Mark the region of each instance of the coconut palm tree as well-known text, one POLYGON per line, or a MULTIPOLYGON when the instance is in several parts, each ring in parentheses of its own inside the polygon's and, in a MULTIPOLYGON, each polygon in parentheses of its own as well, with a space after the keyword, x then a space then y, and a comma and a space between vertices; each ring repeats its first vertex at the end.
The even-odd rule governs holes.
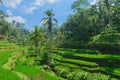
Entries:
POLYGON ((0 20, 2 20, 6 17, 8 17, 8 15, 6 15, 1 9, 0 11, 0 20))
POLYGON ((31 36, 30 39, 34 44, 35 46, 35 55, 38 55, 39 52, 38 51, 39 44, 41 39, 43 39, 44 33, 43 35, 41 28, 40 30, 38 26, 35 26, 35 30, 34 31, 30 36, 31 36))
POLYGON ((52 59, 52 55, 50 51, 51 50, 53 45, 52 44, 52 28, 54 23, 53 22, 53 21, 57 23, 57 20, 54 18, 52 17, 55 15, 52 11, 52 9, 50 10, 45 11, 45 13, 47 16, 47 17, 42 19, 43 25, 46 26, 47 26, 48 30, 48 38, 46 40, 46 46, 45 44, 46 48, 46 51, 48 51, 44 53, 42 57, 42 61, 46 64, 50 64, 52 59))
POLYGON ((50 10, 45 11, 45 13, 48 17, 42 19, 43 23, 43 25, 48 26, 48 30, 51 34, 53 23, 54 20, 57 24, 57 20, 54 18, 52 17, 55 15, 52 11, 52 9, 50 10))

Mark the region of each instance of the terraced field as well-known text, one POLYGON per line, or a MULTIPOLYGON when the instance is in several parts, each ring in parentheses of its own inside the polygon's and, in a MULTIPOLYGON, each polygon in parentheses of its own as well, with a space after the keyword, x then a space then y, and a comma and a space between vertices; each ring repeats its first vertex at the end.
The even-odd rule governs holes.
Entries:
POLYGON ((14 44, 4 42, 0 44, 0 80, 30 80, 28 79, 37 80, 77 80, 83 80, 83 78, 86 80, 108 80, 108 78, 111 80, 119 80, 120 78, 120 55, 102 54, 99 51, 95 50, 74 49, 66 49, 60 48, 59 50, 57 49, 52 50, 52 51, 54 58, 54 63, 50 70, 42 70, 44 69, 44 65, 39 64, 34 61, 38 60, 36 59, 41 60, 40 57, 37 58, 33 56, 28 56, 32 53, 26 49, 28 48, 21 48, 14 44))
POLYGON ((14 49, 18 49, 19 47, 19 46, 13 43, 9 43, 9 42, 5 40, 6 41, 0 41, 0 50, 5 50, 14 49))
MULTIPOLYGON (((1 47, 0 52, 0 80, 21 80, 18 75, 13 72, 14 71, 8 70, 2 66, 8 61, 9 56, 10 58, 12 54, 19 51, 16 47, 19 47, 17 45, 13 46, 13 45, 10 47, 9 48, 4 46, 3 45, 2 43, 2 47, 0 44, 0 49, 1 47), (14 46, 14 50, 13 48, 14 46)), ((7 46, 7 44, 4 44, 5 45, 7 46)), ((9 45, 11 45, 10 43, 9 45)), ((9 66, 10 66, 10 65, 9 64, 9 66)))
MULTIPOLYGON (((52 53, 56 53, 53 55, 55 55, 54 59, 56 63, 57 66, 64 66, 68 68, 73 71, 79 70, 83 70, 84 71, 92 74, 95 73, 95 74, 98 73, 102 74, 106 76, 108 76, 113 80, 119 80, 120 78, 120 55, 103 54, 102 54, 98 51, 94 50, 90 50, 76 49, 60 49, 58 52, 57 49, 56 49, 52 51, 54 52, 52 53)), ((102 80, 104 80, 103 78, 102 80)))
POLYGON ((36 64, 35 63, 36 57, 30 57, 30 56, 26 58, 26 56, 27 55, 24 54, 20 55, 17 59, 18 64, 16 65, 15 70, 15 71, 25 74, 29 79, 38 80, 53 80, 51 79, 58 80, 65 80, 61 78, 56 76, 54 73, 52 74, 51 75, 52 72, 48 71, 44 71, 43 69, 43 65, 38 64, 40 65, 36 64))
POLYGON ((41 68, 44 66, 40 65, 32 65, 32 61, 33 63, 34 59, 36 59, 35 57, 31 57, 27 58, 25 57, 27 53, 26 48, 19 48, 17 45, 9 43, 2 41, 4 42, 0 42, 1 43, 0 46, 0 80, 31 80, 29 79, 38 80, 52 80, 50 79, 59 80, 65 80, 61 78, 56 76, 54 74, 50 74, 52 73, 48 71, 41 71, 41 68), (42 76, 44 77, 41 77, 42 76))

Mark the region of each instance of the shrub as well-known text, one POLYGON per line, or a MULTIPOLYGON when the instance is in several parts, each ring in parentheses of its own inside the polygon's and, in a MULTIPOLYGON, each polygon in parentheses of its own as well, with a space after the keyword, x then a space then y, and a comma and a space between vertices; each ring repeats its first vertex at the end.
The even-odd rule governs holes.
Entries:
POLYGON ((55 65, 54 70, 58 76, 69 79, 70 80, 71 76, 71 71, 70 73, 69 68, 61 66, 56 66, 55 65))
POLYGON ((104 42, 111 43, 109 42, 114 43, 120 43, 120 33, 110 33, 108 34, 100 34, 93 37, 92 38, 92 42, 104 42))
POLYGON ((27 49, 31 51, 35 49, 34 48, 32 45, 30 48, 27 49))
POLYGON ((87 73, 81 74, 83 73, 77 73, 74 78, 74 80, 87 80, 88 73, 87 75, 87 73))
POLYGON ((74 79, 72 80, 110 80, 109 76, 104 75, 100 73, 91 73, 93 74, 85 72, 84 73, 78 72, 75 76, 74 74, 74 79))
POLYGON ((52 58, 53 60, 51 53, 47 52, 46 52, 42 54, 42 64, 50 65, 52 62, 52 58))
POLYGON ((111 33, 107 34, 100 34, 93 37, 92 38, 90 43, 89 41, 89 45, 88 43, 89 47, 100 50, 101 52, 108 53, 119 53, 120 51, 120 33, 111 33))

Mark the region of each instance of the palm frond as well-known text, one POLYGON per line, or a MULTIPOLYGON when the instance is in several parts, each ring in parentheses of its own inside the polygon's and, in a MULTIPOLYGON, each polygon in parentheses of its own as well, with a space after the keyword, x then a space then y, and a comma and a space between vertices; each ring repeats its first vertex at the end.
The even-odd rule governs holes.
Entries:
POLYGON ((50 25, 49 24, 49 20, 46 20, 43 25, 46 26, 50 25))
POLYGON ((44 18, 40 21, 42 21, 42 23, 46 23, 49 19, 50 18, 44 18))
POLYGON ((57 24, 58 22, 58 20, 54 18, 52 18, 57 24))
POLYGON ((49 18, 43 18, 42 21, 43 25, 48 25, 49 21, 49 18))
POLYGON ((52 13, 52 10, 48 10, 44 12, 46 13, 45 14, 50 17, 50 16, 54 16, 55 14, 52 13))
POLYGON ((8 17, 7 13, 6 15, 1 9, 0 12, 0 16, 7 17, 8 17))
POLYGON ((42 18, 41 22, 42 21, 44 21, 50 18, 42 18))
POLYGON ((46 10, 48 11, 45 11, 45 14, 48 16, 52 15, 51 14, 50 10, 46 10))

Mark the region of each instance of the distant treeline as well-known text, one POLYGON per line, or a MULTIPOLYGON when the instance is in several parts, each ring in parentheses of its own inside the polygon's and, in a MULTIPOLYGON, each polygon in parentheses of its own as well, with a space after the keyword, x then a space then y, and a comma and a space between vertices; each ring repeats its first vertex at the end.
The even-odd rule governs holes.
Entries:
POLYGON ((72 5, 72 9, 75 11, 74 14, 71 14, 61 27, 61 31, 64 36, 63 39, 63 43, 62 47, 66 47, 64 46, 75 48, 85 47, 94 48, 100 49, 104 51, 110 51, 105 49, 108 49, 106 48, 113 49, 117 47, 118 52, 120 48, 118 45, 120 44, 120 0, 98 0, 95 4, 91 4, 87 1, 89 0, 76 0, 72 5))

